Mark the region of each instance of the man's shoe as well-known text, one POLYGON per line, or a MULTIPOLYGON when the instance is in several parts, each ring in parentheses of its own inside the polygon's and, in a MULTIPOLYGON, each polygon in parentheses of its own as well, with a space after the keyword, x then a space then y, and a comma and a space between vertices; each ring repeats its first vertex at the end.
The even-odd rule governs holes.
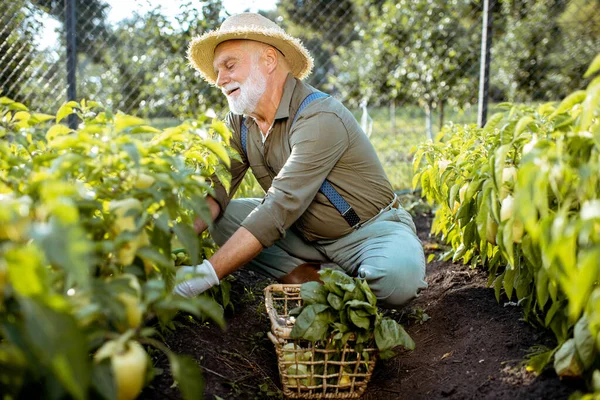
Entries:
POLYGON ((320 282, 320 276, 318 273, 321 267, 321 263, 315 262, 310 263, 305 263, 298 266, 289 273, 283 277, 279 278, 279 282, 285 284, 300 284, 311 281, 316 281, 320 282))

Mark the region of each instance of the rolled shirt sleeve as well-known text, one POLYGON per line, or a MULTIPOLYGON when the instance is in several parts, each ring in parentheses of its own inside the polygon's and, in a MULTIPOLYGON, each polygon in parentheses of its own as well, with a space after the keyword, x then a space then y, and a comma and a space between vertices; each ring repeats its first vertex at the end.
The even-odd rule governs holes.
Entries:
POLYGON ((290 137, 291 154, 280 171, 275 177, 261 204, 243 221, 242 225, 258 239, 264 247, 269 247, 285 235, 285 231, 304 213, 315 197, 320 187, 349 146, 349 137, 348 132, 343 122, 336 114, 328 112, 313 112, 299 118, 294 124, 290 137))

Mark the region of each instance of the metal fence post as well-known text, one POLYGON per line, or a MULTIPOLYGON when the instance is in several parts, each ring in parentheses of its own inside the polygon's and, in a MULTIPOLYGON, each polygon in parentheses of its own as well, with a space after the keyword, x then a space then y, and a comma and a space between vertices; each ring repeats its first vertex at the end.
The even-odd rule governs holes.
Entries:
MULTIPOLYGON (((65 0, 66 36, 66 40, 67 44, 66 48, 67 52, 67 101, 76 101, 76 72, 77 62, 76 39, 76 5, 75 0, 65 0)), ((72 114, 68 116, 68 124, 71 129, 76 129, 78 124, 76 115, 72 114)))
POLYGON ((478 102, 478 126, 482 127, 485 125, 487 118, 489 91, 489 78, 490 56, 490 51, 492 39, 492 19, 495 0, 483 0, 484 7, 482 21, 482 32, 481 51, 480 74, 479 91, 478 102))

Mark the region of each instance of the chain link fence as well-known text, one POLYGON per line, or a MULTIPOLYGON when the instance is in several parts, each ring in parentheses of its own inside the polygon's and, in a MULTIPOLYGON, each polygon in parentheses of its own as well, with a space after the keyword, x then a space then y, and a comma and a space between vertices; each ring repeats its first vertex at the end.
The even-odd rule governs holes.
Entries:
MULTIPOLYGON (((406 104, 439 109, 444 105, 463 110, 476 103, 481 42, 482 6, 479 1, 279 0, 274 8, 263 12, 292 34, 301 37, 315 58, 315 70, 307 80, 318 88, 332 93, 356 108, 362 103, 380 106, 395 102, 398 107, 406 104)), ((227 15, 220 1, 181 2, 177 15, 165 15, 156 7, 157 1, 134 0, 134 11, 123 20, 109 18, 113 7, 102 0, 76 0, 77 97, 97 99, 124 111, 156 117, 198 113, 205 106, 220 107, 224 104, 218 93, 198 79, 184 59, 189 38, 218 26, 227 15)), ((492 101, 535 101, 556 100, 582 81, 583 72, 600 47, 600 6, 597 0, 492 1, 494 18, 491 84, 492 101)), ((3 94, 46 111, 56 109, 66 98, 66 65, 65 0, 14 0, 0 3, 0 87, 3 94)))
MULTIPOLYGON (((315 59, 315 67, 307 82, 337 97, 353 110, 367 131, 379 132, 381 139, 371 138, 386 164, 402 163, 403 175, 410 174, 410 157, 406 149, 434 132, 447 120, 458 122, 476 122, 482 40, 483 0, 273 0, 271 7, 260 12, 280 24, 290 34, 300 37, 315 59)), ((220 0, 170 2, 168 12, 158 6, 164 3, 156 0, 133 0, 110 3, 106 0, 15 0, 0 2, 0 96, 8 96, 40 111, 53 113, 67 98, 66 4, 75 4, 76 70, 76 97, 97 100, 116 110, 165 121, 194 116, 210 108, 224 116, 226 102, 219 90, 204 83, 186 61, 187 45, 193 37, 218 27, 228 13, 220 0), (132 11, 125 14, 119 9, 126 6, 132 11)), ((582 77, 591 60, 600 50, 600 0, 489 0, 492 23, 492 36, 489 97, 492 103, 505 101, 538 102, 558 100, 587 83, 582 77)))

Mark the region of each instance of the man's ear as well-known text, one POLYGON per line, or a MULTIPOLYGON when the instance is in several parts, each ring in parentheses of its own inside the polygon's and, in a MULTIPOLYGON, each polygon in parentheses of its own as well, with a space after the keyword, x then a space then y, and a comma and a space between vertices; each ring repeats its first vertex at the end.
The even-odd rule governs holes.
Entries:
POLYGON ((265 61, 268 73, 272 73, 276 68, 278 64, 278 57, 277 50, 272 47, 268 47, 265 51, 264 55, 265 59, 265 61))

